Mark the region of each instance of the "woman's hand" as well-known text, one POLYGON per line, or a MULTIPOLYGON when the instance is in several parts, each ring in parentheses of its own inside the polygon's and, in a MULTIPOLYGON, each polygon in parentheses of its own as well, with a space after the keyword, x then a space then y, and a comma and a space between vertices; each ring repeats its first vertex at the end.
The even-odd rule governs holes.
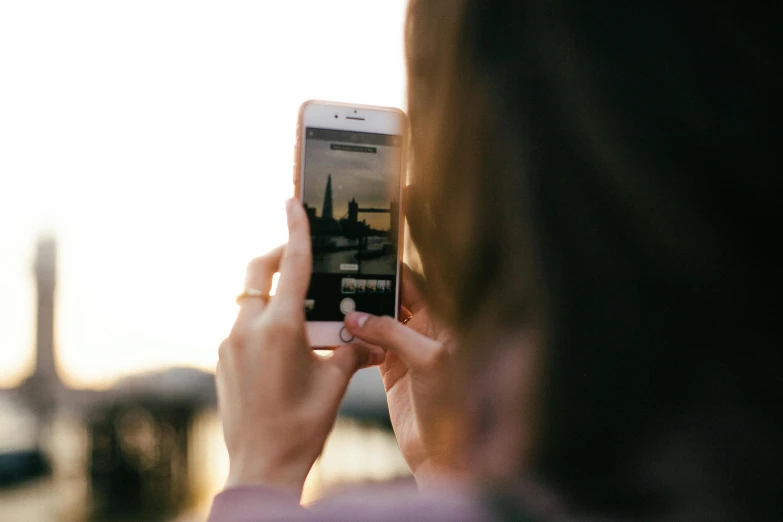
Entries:
POLYGON ((251 262, 248 267, 246 285, 268 295, 274 274, 279 268, 280 276, 276 293, 268 302, 262 298, 248 297, 243 300, 235 323, 228 337, 220 346, 216 377, 219 406, 230 463, 228 486, 243 484, 263 484, 301 492, 307 474, 319 454, 332 427, 350 378, 361 367, 381 363, 384 357, 383 350, 355 344, 338 347, 331 357, 324 359, 315 354, 309 345, 305 329, 304 302, 311 272, 311 250, 308 220, 303 208, 296 200, 288 200, 287 205, 289 240, 287 245, 251 262))
POLYGON ((404 326, 390 317, 378 317, 358 312, 349 315, 346 319, 346 327, 356 338, 386 350, 386 358, 380 368, 386 391, 391 420, 400 449, 419 485, 423 486, 442 475, 451 475, 461 467, 455 452, 455 386, 456 375, 453 358, 448 349, 450 333, 431 316, 422 296, 413 283, 414 274, 404 265, 401 287, 401 298, 404 311, 410 318, 404 326))

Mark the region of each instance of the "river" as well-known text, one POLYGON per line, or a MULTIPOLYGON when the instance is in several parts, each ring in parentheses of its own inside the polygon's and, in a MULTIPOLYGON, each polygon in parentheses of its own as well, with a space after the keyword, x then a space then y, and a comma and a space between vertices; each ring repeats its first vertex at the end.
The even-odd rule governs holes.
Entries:
MULTIPOLYGON (((53 472, 51 476, 12 487, 0 488, 0 520, 26 522, 86 522, 89 518, 92 499, 87 475, 88 461, 88 439, 85 427, 75 418, 60 413, 50 424, 46 452, 52 456, 53 472)), ((305 504, 317 499, 332 487, 352 482, 377 481, 409 477, 409 473, 391 432, 379 426, 362 423, 346 418, 339 418, 328 440, 323 453, 308 477, 302 499, 305 504)), ((219 419, 213 411, 207 411, 199 415, 194 421, 188 437, 190 446, 188 466, 189 482, 194 493, 192 502, 182 508, 181 513, 158 520, 164 521, 189 522, 205 519, 212 497, 221 489, 228 472, 228 460, 223 442, 219 419)), ((120 518, 103 518, 103 522, 126 522, 120 518)), ((20 426, 27 422, 21 415, 18 420, 20 426)), ((9 416, 6 408, 6 423, 9 416)))

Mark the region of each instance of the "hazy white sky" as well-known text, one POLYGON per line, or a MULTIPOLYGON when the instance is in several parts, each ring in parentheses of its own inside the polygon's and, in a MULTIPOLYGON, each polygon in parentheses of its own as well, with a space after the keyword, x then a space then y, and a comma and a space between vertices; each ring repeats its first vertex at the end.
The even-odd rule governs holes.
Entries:
POLYGON ((30 370, 34 340, 34 288, 31 267, 37 235, 45 230, 57 235, 60 255, 56 331, 61 373, 73 385, 102 385, 120 375, 175 364, 214 369, 218 342, 226 335, 235 314, 234 296, 241 287, 246 261, 285 240, 282 201, 292 193, 292 150, 298 104, 312 98, 403 107, 404 100, 403 31, 405 0, 308 0, 219 2, 148 0, 128 2, 0 1, 0 386, 14 385, 30 370))

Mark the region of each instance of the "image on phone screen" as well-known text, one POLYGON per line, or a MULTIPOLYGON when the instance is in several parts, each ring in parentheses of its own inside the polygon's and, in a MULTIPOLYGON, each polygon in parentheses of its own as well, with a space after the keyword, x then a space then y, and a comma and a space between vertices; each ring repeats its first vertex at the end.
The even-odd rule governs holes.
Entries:
POLYGON ((307 127, 305 131, 304 169, 302 178, 303 202, 309 221, 312 241, 313 269, 305 310, 307 321, 342 321, 346 313, 355 310, 380 315, 394 315, 397 270, 400 205, 399 199, 402 153, 401 136, 307 127))

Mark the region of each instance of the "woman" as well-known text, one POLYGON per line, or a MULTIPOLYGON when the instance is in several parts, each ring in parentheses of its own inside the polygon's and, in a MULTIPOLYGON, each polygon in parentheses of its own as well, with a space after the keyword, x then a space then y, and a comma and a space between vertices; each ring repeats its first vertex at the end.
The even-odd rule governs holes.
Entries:
POLYGON ((217 388, 231 464, 230 482, 214 503, 211 520, 465 520, 648 519, 695 520, 782 519, 779 472, 783 463, 779 422, 781 351, 777 340, 780 250, 773 248, 781 218, 777 151, 780 81, 778 18, 744 2, 720 2, 707 8, 680 2, 618 3, 602 1, 413 0, 409 8, 407 49, 414 180, 406 211, 422 264, 426 292, 405 272, 402 301, 413 318, 405 325, 355 312, 346 318, 347 329, 369 344, 342 346, 329 360, 317 360, 306 346, 302 307, 311 263, 306 216, 296 201, 288 203, 289 245, 250 264, 246 286, 267 292, 278 266, 282 276, 274 299, 245 299, 231 334, 221 346, 217 388), (391 490, 327 500, 307 511, 297 505, 304 478, 322 448, 350 376, 357 368, 380 363, 396 437, 422 491, 412 499, 391 490))

